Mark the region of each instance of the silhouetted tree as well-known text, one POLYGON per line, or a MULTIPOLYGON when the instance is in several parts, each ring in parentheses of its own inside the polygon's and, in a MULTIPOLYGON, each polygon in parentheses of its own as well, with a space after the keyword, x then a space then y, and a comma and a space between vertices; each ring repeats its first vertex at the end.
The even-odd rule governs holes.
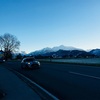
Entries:
POLYGON ((14 52, 19 49, 20 43, 16 37, 16 36, 13 35, 8 33, 4 33, 6 34, 0 36, 0 46, 1 50, 3 50, 5 54, 4 53, 5 57, 6 61, 9 57, 10 59, 13 51, 14 52))

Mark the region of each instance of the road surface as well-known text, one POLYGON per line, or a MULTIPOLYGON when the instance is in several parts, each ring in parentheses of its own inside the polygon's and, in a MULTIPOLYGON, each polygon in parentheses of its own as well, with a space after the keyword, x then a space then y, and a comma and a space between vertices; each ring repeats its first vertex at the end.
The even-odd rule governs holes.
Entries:
POLYGON ((16 61, 13 62, 11 61, 4 63, 3 66, 11 68, 18 71, 19 72, 23 74, 29 78, 34 81, 41 86, 57 97, 61 100, 100 100, 100 69, 99 67, 91 66, 82 65, 72 64, 65 64, 51 63, 41 62, 41 68, 36 70, 22 70, 20 66, 20 62, 16 61))

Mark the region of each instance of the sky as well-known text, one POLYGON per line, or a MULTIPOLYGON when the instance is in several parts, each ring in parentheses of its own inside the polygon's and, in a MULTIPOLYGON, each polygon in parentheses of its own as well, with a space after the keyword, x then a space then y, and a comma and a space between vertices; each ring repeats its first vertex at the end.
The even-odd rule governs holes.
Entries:
POLYGON ((83 49, 86 50, 91 49, 100 48, 100 0, 0 0, 0 35, 2 35, 6 33, 9 33, 17 37, 17 38, 20 42, 20 47, 19 51, 24 51, 27 53, 29 53, 33 51, 42 49, 46 47, 52 47, 61 45, 70 46, 83 49))

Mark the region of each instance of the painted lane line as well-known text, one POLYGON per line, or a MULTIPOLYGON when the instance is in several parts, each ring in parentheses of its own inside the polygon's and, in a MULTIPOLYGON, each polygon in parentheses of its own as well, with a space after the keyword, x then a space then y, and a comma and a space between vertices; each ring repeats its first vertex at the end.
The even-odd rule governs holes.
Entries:
POLYGON ((99 77, 88 75, 75 72, 69 71, 69 73, 77 75, 83 76, 96 79, 100 80, 100 77, 99 77))

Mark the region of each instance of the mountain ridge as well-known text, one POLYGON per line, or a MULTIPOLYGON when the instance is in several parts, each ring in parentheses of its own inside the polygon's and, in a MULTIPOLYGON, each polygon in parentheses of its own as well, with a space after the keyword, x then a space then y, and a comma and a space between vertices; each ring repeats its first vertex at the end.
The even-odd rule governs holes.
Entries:
POLYGON ((50 47, 46 47, 40 50, 37 50, 29 53, 29 55, 35 55, 44 54, 52 52, 55 52, 61 50, 76 50, 85 51, 83 49, 77 48, 71 46, 67 46, 61 45, 60 46, 56 46, 51 48, 50 47))
POLYGON ((37 50, 28 54, 28 56, 35 56, 50 57, 57 57, 55 58, 59 57, 57 58, 62 57, 68 58, 71 57, 75 57, 73 58, 78 57, 82 57, 80 58, 85 57, 85 58, 90 57, 100 57, 100 49, 92 49, 89 51, 84 50, 79 48, 71 47, 73 46, 69 46, 59 45, 61 46, 56 46, 51 48, 47 47, 40 50, 37 50))

